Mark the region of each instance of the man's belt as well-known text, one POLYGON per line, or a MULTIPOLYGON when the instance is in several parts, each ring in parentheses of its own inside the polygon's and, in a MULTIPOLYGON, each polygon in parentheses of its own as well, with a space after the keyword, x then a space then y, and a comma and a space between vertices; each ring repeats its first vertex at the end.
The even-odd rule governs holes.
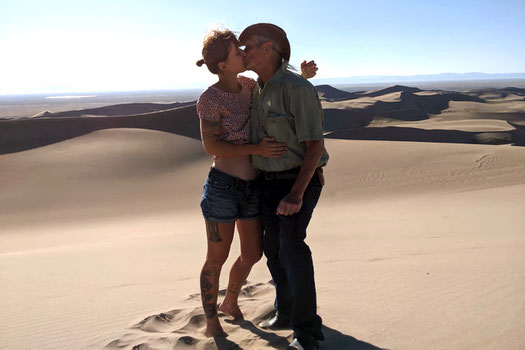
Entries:
MULTIPOLYGON (((296 179, 300 171, 300 167, 280 172, 270 172, 262 171, 261 177, 267 181, 281 180, 296 179)), ((324 186, 325 182, 323 169, 324 168, 320 167, 315 170, 314 177, 317 173, 317 176, 321 185, 324 186)))
POLYGON ((281 180, 296 179, 300 171, 300 167, 298 167, 293 169, 277 172, 270 172, 262 171, 262 178, 268 181, 281 180))

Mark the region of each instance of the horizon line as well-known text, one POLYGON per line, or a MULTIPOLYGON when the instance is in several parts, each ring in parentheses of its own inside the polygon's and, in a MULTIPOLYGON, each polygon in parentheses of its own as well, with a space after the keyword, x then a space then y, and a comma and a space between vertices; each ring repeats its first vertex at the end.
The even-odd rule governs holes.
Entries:
MULTIPOLYGON (((375 81, 371 80, 365 81, 349 81, 345 84, 354 84, 358 85, 396 83, 395 81, 388 81, 388 79, 397 79, 421 77, 435 77, 452 75, 458 78, 468 75, 496 76, 490 80, 506 80, 525 79, 525 72, 505 73, 494 73, 472 72, 461 73, 445 72, 444 73, 426 74, 400 75, 370 75, 315 78, 311 79, 312 83, 319 82, 320 85, 326 85, 330 82, 322 83, 322 81, 335 80, 339 80, 339 82, 331 82, 331 84, 341 85, 346 83, 341 80, 362 79, 384 79, 383 81, 379 80, 375 81), (523 75, 523 77, 511 77, 505 78, 501 75, 523 75)), ((202 87, 184 88, 165 88, 125 89, 103 90, 95 90, 91 89, 87 90, 75 89, 47 90, 47 91, 40 89, 35 91, 23 92, 0 92, 0 96, 40 95, 55 94, 74 94, 103 93, 116 93, 139 92, 152 92, 157 91, 161 92, 173 91, 196 91, 207 88, 204 84, 202 87)), ((460 79, 418 80, 409 80, 400 82, 437 82, 469 81, 484 80, 480 77, 472 77, 464 80, 460 79)))

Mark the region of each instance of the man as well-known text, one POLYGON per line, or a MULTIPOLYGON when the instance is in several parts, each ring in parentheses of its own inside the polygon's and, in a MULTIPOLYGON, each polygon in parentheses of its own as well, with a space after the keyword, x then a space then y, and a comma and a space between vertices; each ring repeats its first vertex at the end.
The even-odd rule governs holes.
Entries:
POLYGON ((260 325, 265 328, 276 329, 292 327, 294 331, 294 340, 288 349, 319 349, 319 341, 324 339, 321 329, 322 321, 317 314, 316 295, 311 251, 305 242, 306 230, 324 183, 321 167, 327 164, 328 155, 324 147, 323 132, 323 111, 315 89, 307 80, 287 69, 290 56, 290 45, 285 32, 274 24, 260 23, 247 27, 239 37, 240 46, 245 46, 247 69, 255 71, 260 76, 252 98, 251 125, 252 142, 256 143, 264 137, 274 137, 276 142, 286 143, 288 150, 281 158, 252 157, 252 164, 261 171, 261 221, 264 229, 263 248, 276 289, 275 304, 277 311, 273 318, 260 325))

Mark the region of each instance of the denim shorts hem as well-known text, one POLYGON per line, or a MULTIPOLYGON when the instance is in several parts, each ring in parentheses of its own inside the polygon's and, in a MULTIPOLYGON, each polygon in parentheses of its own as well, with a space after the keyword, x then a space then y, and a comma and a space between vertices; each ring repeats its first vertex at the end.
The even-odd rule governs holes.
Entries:
POLYGON ((256 216, 244 217, 240 217, 237 219, 241 220, 250 221, 255 220, 259 218, 259 215, 254 215, 256 216))
POLYGON ((236 216, 235 218, 220 218, 209 216, 204 216, 203 214, 204 219, 209 220, 220 223, 231 223, 236 221, 237 220, 236 216))

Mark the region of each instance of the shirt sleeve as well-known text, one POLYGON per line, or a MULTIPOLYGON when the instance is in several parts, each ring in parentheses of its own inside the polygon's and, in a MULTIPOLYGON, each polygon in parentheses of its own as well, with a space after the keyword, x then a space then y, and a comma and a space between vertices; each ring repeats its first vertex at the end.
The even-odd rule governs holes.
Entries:
POLYGON ((199 98, 196 105, 197 113, 200 119, 201 119, 213 122, 220 122, 220 112, 219 107, 205 91, 199 98))
POLYGON ((291 87, 289 93, 289 109, 290 113, 294 118, 296 133, 299 142, 318 140, 323 140, 323 131, 324 117, 321 103, 315 89, 312 85, 301 84, 301 85, 291 87))

